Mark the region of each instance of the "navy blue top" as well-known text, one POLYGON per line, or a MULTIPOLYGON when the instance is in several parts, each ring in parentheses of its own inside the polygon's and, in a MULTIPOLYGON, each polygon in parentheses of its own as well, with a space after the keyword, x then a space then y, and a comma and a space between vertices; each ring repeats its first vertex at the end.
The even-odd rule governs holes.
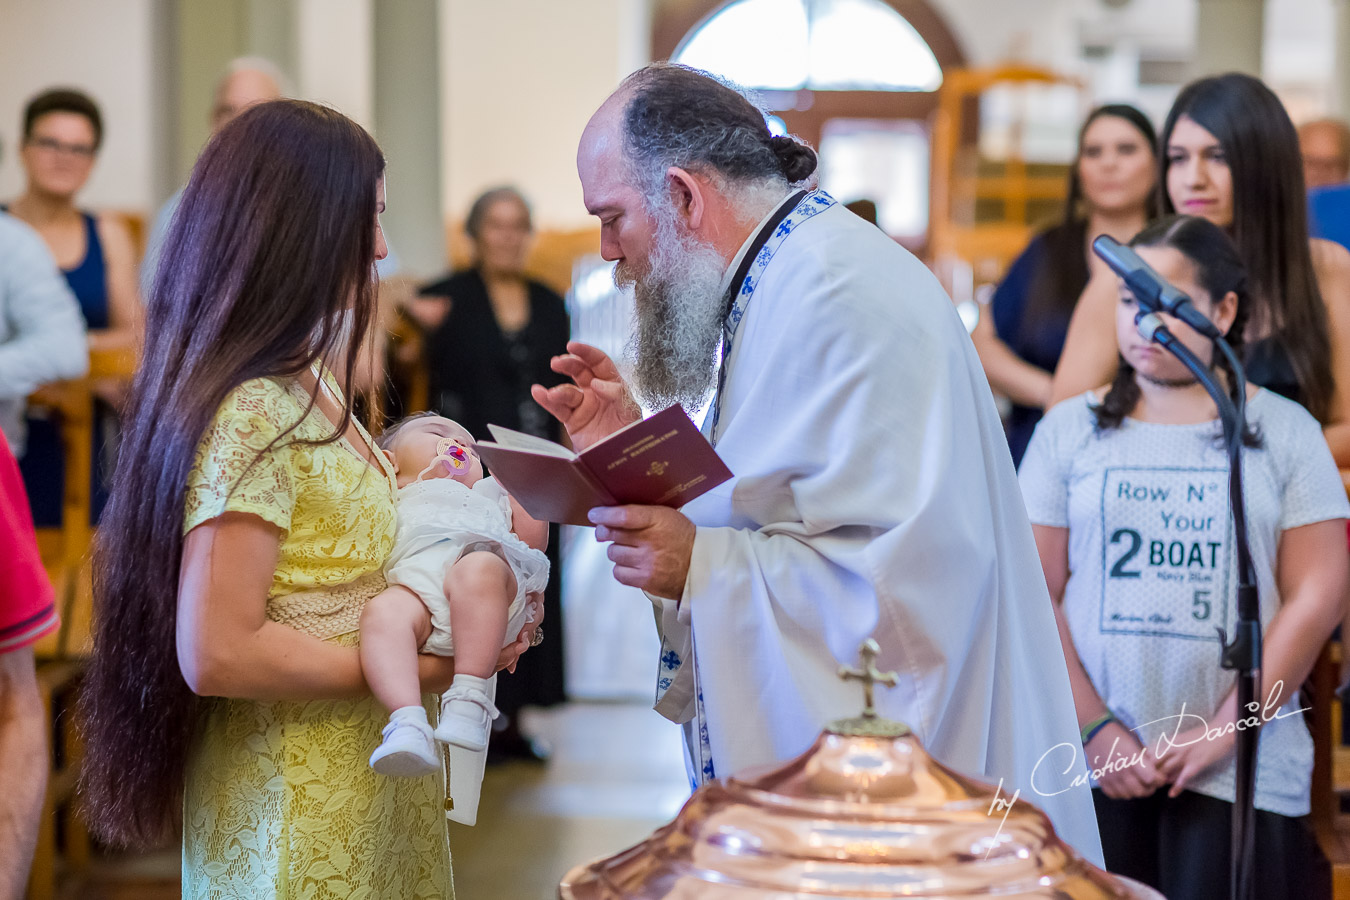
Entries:
POLYGON ((87 247, 85 257, 75 268, 63 271, 68 284, 78 300, 88 328, 93 329, 104 329, 109 327, 110 320, 105 258, 97 230, 95 217, 87 213, 81 213, 86 227, 87 247))
MULTIPOLYGON (((1089 274, 1085 252, 1086 225, 1082 221, 1056 226, 1037 235, 1013 263, 994 293, 990 303, 996 335, 1020 358, 1048 372, 1054 372, 1061 355, 1073 309, 1088 281, 1089 274), (1071 292, 1073 296, 1060 298, 1040 297, 1033 307, 1030 301, 1037 290, 1051 290, 1054 280, 1047 277, 1051 266, 1067 267, 1061 289, 1071 292), (1056 260, 1053 249, 1056 245, 1074 249, 1056 260)), ((1005 426, 1008 441, 1014 462, 1019 465, 1036 425, 1043 413, 1042 408, 1014 405, 1005 426)))

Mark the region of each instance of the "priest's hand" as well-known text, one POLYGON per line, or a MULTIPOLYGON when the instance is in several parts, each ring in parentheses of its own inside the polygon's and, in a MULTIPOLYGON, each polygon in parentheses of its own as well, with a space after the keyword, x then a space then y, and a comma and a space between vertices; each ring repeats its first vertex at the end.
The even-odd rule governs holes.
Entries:
POLYGON ((572 341, 567 344, 568 354, 553 357, 550 364, 553 371, 571 378, 573 383, 547 388, 537 384, 531 387, 532 398, 562 423, 576 450, 581 451, 641 418, 641 409, 632 396, 612 360, 597 348, 580 342, 572 341))
POLYGON ((663 506, 626 505, 591 509, 588 516, 595 525, 596 541, 611 542, 607 555, 614 564, 614 577, 620 583, 638 588, 656 596, 677 600, 682 596, 688 573, 696 530, 696 526, 679 511, 663 506))
POLYGON ((1104 794, 1114 799, 1142 798, 1153 794, 1164 782, 1153 757, 1145 751, 1139 739, 1121 723, 1113 721, 1100 729, 1084 748, 1088 770, 1100 772, 1097 781, 1104 794))

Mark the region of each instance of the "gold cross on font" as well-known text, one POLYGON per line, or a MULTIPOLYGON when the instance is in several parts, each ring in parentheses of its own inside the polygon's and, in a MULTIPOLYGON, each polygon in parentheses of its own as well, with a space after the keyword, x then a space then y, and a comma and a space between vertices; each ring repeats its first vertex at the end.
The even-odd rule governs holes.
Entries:
POLYGON ((876 668, 875 661, 880 652, 879 644, 873 639, 869 638, 860 647, 861 666, 856 668, 840 665, 838 672, 839 677, 845 681, 854 680, 863 683, 865 706, 862 714, 863 718, 875 718, 877 714, 874 707, 874 685, 879 683, 892 688, 897 685, 897 673, 891 672, 883 673, 876 668))

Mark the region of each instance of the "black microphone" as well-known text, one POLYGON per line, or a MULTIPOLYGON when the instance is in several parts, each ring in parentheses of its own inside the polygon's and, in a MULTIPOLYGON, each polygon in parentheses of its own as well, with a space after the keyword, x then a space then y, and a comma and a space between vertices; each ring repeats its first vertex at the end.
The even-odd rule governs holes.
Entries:
POLYGON ((1194 307, 1189 297, 1166 281, 1130 248, 1103 234, 1094 239, 1092 246, 1094 253, 1106 263, 1125 283, 1142 307, 1152 312, 1165 312, 1182 321, 1198 332, 1211 339, 1219 339, 1223 337, 1217 326, 1194 307))

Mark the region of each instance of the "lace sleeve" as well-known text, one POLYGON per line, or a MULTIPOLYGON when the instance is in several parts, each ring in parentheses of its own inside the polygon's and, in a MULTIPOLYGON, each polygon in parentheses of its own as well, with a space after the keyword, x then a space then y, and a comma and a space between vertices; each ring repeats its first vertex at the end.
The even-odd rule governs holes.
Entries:
POLYGON ((255 379, 234 390, 222 404, 198 448, 186 493, 184 532, 226 512, 253 513, 288 533, 294 504, 294 482, 288 465, 292 455, 289 437, 269 449, 274 440, 298 418, 301 412, 283 386, 267 379, 255 379))

